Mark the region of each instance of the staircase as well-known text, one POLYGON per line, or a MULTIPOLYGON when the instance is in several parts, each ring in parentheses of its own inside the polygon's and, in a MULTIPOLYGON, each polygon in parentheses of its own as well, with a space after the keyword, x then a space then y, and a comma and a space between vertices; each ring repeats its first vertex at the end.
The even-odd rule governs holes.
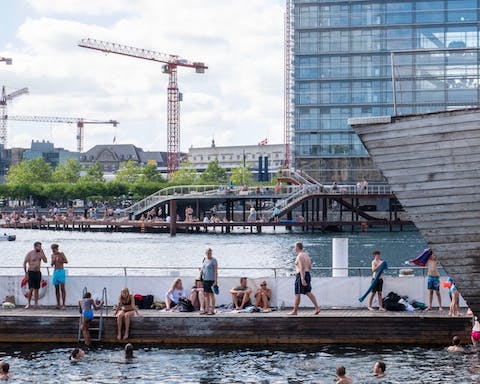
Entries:
MULTIPOLYGON (((91 336, 91 341, 101 341, 103 332, 104 324, 104 316, 108 316, 108 305, 107 290, 105 286, 102 291, 102 303, 100 306, 100 311, 99 316, 95 316, 91 321, 89 329, 91 336)), ((82 330, 82 314, 80 314, 78 330, 78 335, 77 337, 79 342, 84 341, 82 330)), ((82 298, 87 291, 87 287, 84 287, 82 298)))

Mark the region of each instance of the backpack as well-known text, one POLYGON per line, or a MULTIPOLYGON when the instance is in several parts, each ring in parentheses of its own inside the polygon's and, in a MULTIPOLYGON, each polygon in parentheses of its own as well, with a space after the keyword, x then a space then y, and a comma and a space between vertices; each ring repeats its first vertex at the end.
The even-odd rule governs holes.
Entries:
POLYGON ((179 312, 192 312, 194 311, 194 307, 190 300, 180 297, 178 303, 177 302, 177 307, 179 312))

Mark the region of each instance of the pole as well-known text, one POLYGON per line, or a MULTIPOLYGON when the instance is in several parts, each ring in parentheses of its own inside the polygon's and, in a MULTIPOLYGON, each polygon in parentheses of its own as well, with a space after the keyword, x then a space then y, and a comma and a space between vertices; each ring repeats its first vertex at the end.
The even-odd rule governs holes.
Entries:
POLYGON ((390 57, 391 55, 391 70, 392 86, 393 100, 394 116, 397 116, 397 106, 396 87, 395 69, 394 58, 394 52, 391 52, 390 57))
POLYGON ((176 219, 177 215, 176 210, 176 201, 172 199, 170 202, 169 212, 170 214, 170 236, 172 237, 176 236, 176 219))

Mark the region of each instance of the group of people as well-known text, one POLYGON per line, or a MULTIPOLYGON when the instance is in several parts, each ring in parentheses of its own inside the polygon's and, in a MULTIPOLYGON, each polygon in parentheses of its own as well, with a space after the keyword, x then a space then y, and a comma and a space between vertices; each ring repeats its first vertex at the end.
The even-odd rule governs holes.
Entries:
MULTIPOLYGON (((343 366, 338 366, 336 369, 336 375, 337 377, 335 381, 336 384, 352 384, 354 383, 352 379, 346 375, 346 368, 343 366)), ((377 378, 385 378, 386 376, 386 364, 382 361, 378 361, 374 364, 373 371, 373 375, 377 378)))

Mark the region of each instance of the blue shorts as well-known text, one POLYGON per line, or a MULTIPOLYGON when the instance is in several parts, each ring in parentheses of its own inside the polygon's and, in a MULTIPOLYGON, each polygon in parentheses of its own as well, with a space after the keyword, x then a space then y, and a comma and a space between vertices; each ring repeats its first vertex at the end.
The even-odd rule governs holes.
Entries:
POLYGON ((307 284, 306 286, 302 285, 301 281, 301 277, 300 273, 297 273, 295 283, 295 294, 297 295, 302 294, 306 294, 310 292, 311 292, 312 288, 311 287, 311 277, 309 272, 305 272, 305 281, 307 284))
POLYGON ((427 289, 430 290, 439 291, 440 287, 440 277, 438 276, 428 276, 427 279, 427 289))
POLYGON ((53 273, 52 281, 52 285, 56 286, 57 285, 61 284, 65 284, 66 278, 66 274, 64 269, 55 269, 53 273))

